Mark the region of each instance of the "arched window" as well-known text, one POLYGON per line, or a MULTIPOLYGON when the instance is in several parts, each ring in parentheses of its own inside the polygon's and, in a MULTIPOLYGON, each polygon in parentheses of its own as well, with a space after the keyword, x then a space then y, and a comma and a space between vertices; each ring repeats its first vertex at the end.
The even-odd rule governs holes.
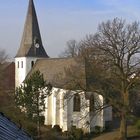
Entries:
POLYGON ((95 106, 94 95, 91 95, 90 100, 90 112, 93 112, 95 108, 95 106))
POLYGON ((31 67, 35 66, 34 65, 34 61, 31 61, 31 67))
POLYGON ((73 111, 76 112, 80 112, 81 101, 80 100, 80 95, 79 94, 75 94, 73 100, 73 111))

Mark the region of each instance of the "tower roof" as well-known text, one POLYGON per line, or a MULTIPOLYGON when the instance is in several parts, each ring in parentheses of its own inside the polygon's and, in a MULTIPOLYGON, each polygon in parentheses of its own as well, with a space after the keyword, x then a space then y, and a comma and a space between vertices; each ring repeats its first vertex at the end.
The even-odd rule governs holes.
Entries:
POLYGON ((29 0, 28 13, 27 11, 26 21, 24 26, 24 30, 21 42, 20 47, 16 56, 17 57, 48 57, 48 56, 43 46, 39 27, 36 13, 34 4, 33 0, 29 0))

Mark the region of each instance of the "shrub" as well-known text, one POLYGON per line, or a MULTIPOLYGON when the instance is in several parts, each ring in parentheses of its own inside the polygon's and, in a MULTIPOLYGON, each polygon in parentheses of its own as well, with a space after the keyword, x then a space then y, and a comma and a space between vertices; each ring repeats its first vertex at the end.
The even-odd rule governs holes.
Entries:
POLYGON ((133 115, 129 115, 127 118, 127 122, 132 125, 136 124, 137 120, 137 117, 133 115))
POLYGON ((95 128, 94 132, 97 134, 98 134, 102 131, 102 127, 98 126, 95 126, 95 128))
MULTIPOLYGON (((41 116, 39 117, 40 125, 43 125, 45 120, 45 117, 43 116, 41 116)), ((38 118, 36 116, 32 118, 32 120, 35 124, 37 122, 38 118)))
POLYGON ((26 124, 25 128, 27 132, 33 136, 36 136, 37 134, 37 128, 36 124, 30 123, 28 124, 26 124))
POLYGON ((71 129, 70 133, 69 131, 70 135, 69 139, 76 140, 82 140, 83 138, 83 130, 79 128, 77 128, 73 126, 71 129))
POLYGON ((140 121, 139 119, 136 123, 136 126, 139 131, 140 129, 140 121))
POLYGON ((57 132, 62 132, 62 130, 59 125, 54 125, 54 128, 53 126, 52 131, 57 132))

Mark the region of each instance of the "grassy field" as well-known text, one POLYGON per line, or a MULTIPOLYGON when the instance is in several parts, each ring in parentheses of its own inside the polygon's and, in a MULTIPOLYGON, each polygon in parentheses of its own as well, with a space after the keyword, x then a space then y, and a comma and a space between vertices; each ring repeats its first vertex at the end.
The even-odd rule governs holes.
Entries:
MULTIPOLYGON (((99 136, 95 138, 90 139, 93 140, 118 140, 119 134, 119 129, 115 130, 115 131, 102 134, 99 136)), ((140 131, 138 131, 138 129, 134 126, 129 126, 128 129, 128 139, 131 140, 140 140, 140 131)))

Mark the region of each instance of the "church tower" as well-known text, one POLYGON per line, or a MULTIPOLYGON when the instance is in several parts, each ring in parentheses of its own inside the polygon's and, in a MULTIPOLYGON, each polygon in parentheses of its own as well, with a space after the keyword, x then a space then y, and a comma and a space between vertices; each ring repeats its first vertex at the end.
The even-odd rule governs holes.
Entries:
POLYGON ((26 21, 25 23, 24 30, 21 42, 20 47, 15 58, 15 77, 16 82, 15 84, 17 88, 21 83, 22 83, 29 72, 33 66, 35 62, 37 59, 48 58, 48 56, 43 46, 38 23, 37 17, 33 0, 29 0, 28 13, 27 11, 26 21))

